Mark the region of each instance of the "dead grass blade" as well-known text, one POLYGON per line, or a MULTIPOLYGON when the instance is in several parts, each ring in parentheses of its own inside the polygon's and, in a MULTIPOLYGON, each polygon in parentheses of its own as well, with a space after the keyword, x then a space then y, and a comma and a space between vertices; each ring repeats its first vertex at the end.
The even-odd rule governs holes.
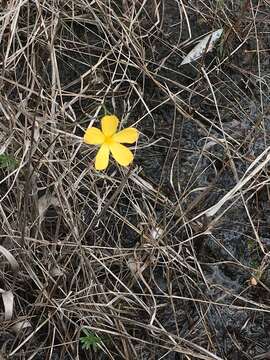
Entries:
POLYGON ((5 258, 6 258, 10 265, 13 271, 18 271, 19 269, 19 265, 17 261, 14 256, 10 253, 10 251, 6 249, 6 248, 1 245, 0 246, 0 251, 5 258))

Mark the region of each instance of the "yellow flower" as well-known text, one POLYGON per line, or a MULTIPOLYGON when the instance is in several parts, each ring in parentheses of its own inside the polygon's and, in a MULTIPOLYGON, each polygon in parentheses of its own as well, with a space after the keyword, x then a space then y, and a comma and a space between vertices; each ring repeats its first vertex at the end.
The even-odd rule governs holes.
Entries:
POLYGON ((122 143, 126 143, 131 144, 137 141, 139 134, 136 129, 131 127, 124 129, 120 132, 116 132, 119 123, 119 119, 114 115, 107 115, 101 118, 101 126, 102 130, 95 127, 88 128, 85 133, 84 138, 84 143, 92 145, 101 145, 96 157, 95 162, 95 168, 98 170, 102 170, 106 169, 108 165, 110 152, 114 158, 120 165, 124 166, 128 166, 132 162, 134 157, 132 153, 126 146, 122 145, 122 143))

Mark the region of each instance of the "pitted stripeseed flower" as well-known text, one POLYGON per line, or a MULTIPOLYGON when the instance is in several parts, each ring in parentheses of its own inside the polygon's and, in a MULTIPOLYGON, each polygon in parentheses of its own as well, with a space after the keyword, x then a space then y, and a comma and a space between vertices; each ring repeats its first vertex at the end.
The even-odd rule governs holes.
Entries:
POLYGON ((103 170, 107 168, 109 162, 109 158, 110 152, 113 157, 120 165, 124 166, 128 166, 132 162, 134 157, 132 153, 126 146, 122 145, 122 143, 132 144, 132 143, 136 142, 139 136, 137 129, 130 127, 117 132, 119 121, 116 115, 105 115, 101 120, 101 130, 95 127, 88 128, 85 133, 84 138, 84 143, 92 145, 100 145, 95 161, 95 168, 98 170, 103 170))

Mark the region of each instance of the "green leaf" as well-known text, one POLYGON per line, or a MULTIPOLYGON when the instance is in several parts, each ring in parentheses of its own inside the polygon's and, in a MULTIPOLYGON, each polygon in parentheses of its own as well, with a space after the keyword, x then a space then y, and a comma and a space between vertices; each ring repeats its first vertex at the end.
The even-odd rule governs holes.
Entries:
POLYGON ((9 155, 5 154, 0 154, 0 169, 4 169, 5 168, 10 170, 14 170, 17 166, 17 162, 15 158, 9 155))
POLYGON ((85 329, 82 329, 83 333, 87 336, 80 337, 80 340, 82 345, 82 349, 88 350, 92 349, 95 353, 97 351, 99 343, 100 345, 101 343, 101 338, 97 336, 93 333, 87 329, 83 328, 85 329))

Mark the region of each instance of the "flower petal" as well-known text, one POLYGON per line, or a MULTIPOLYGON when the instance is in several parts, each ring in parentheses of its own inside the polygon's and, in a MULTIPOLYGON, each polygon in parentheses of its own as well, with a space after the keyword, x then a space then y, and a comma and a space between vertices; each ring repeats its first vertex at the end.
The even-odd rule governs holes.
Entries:
POLYGON ((98 145, 104 143, 105 139, 105 137, 101 130, 95 127, 92 127, 87 129, 84 135, 84 142, 87 144, 94 145, 98 145))
POLYGON ((107 168, 109 161, 109 156, 110 150, 108 145, 107 144, 103 144, 100 148, 96 156, 95 163, 95 168, 98 170, 103 170, 107 168))
POLYGON ((111 151, 114 158, 120 165, 125 166, 129 165, 133 160, 134 157, 131 151, 125 146, 119 143, 115 142, 113 142, 113 143, 109 145, 109 147, 111 151))
POLYGON ((106 137, 111 136, 116 133, 119 122, 119 119, 114 115, 105 115, 107 116, 102 117, 101 122, 102 131, 103 133, 106 137))
POLYGON ((131 144, 137 141, 139 134, 136 128, 127 128, 113 135, 112 139, 117 142, 120 143, 127 143, 131 144))

